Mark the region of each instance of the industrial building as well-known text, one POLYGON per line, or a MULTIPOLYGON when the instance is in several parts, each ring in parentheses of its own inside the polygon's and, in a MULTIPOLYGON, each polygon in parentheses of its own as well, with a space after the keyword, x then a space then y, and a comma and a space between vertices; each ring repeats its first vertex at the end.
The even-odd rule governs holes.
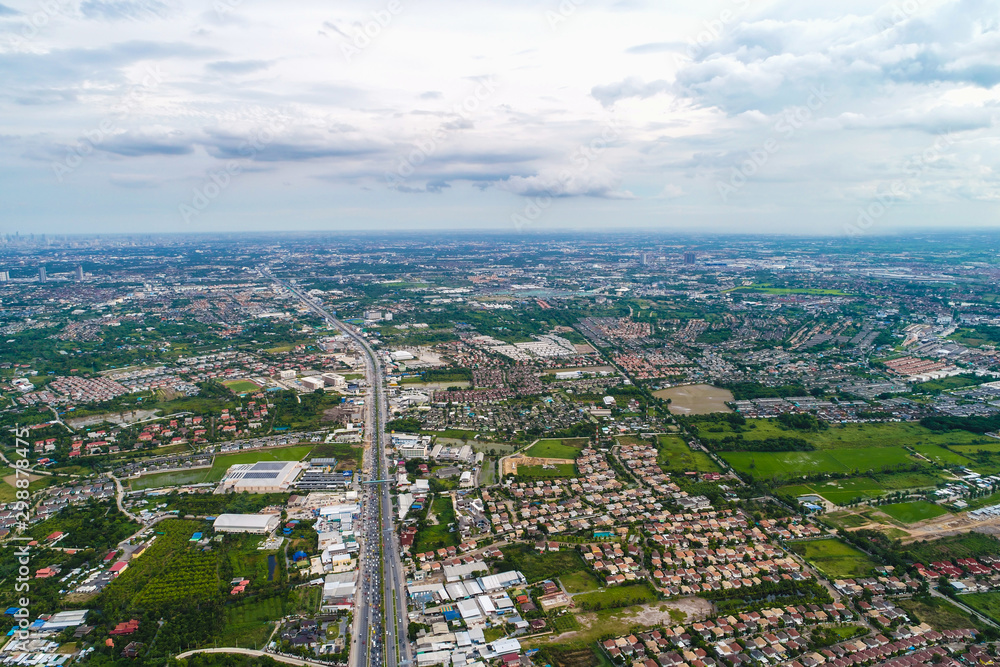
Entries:
POLYGON ((339 490, 349 486, 353 480, 353 473, 349 471, 336 471, 337 462, 336 458, 317 458, 310 461, 310 465, 295 482, 295 489, 308 491, 315 490, 339 490))
POLYGON ((267 534, 276 530, 280 522, 280 516, 275 514, 221 514, 214 520, 213 527, 216 532, 237 533, 267 534))
POLYGON ((308 463, 296 461, 267 461, 249 464, 238 464, 230 467, 215 493, 237 492, 260 493, 276 493, 285 492, 289 490, 302 470, 308 467, 308 463))

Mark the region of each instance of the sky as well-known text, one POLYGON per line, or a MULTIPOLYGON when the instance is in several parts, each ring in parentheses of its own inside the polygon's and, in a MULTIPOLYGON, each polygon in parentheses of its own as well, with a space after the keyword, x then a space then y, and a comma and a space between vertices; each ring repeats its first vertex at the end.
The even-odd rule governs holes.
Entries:
POLYGON ((866 2, 614 0, 370 0, 267 2, 260 0, 0 0, 0 233, 102 233, 297 230, 484 230, 522 233, 654 229, 658 231, 823 234, 855 239, 914 228, 1000 228, 998 119, 1000 94, 1000 0, 866 2))

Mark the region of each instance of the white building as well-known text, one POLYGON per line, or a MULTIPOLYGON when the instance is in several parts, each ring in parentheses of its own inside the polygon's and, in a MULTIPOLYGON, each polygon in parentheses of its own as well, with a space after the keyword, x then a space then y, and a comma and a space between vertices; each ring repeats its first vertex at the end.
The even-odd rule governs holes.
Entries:
POLYGON ((216 532, 237 533, 266 534, 276 530, 280 522, 280 516, 275 514, 221 514, 214 521, 213 528, 216 532))
POLYGON ((309 463, 297 461, 263 461, 258 463, 244 464, 238 464, 230 467, 215 493, 237 492, 260 493, 278 493, 288 491, 302 470, 308 467, 309 463))

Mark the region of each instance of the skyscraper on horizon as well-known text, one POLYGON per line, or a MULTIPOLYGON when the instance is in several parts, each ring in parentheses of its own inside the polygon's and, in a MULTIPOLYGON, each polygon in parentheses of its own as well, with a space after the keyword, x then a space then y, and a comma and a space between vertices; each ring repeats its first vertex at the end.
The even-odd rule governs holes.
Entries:
POLYGON ((82 265, 78 265, 75 270, 75 278, 77 282, 82 282, 84 279, 84 273, 82 265))
POLYGON ((41 283, 47 282, 47 276, 46 271, 44 267, 39 267, 38 274, 39 278, 39 282, 43 282, 41 283))
POLYGON ((693 251, 686 251, 683 256, 683 260, 685 265, 691 265, 695 264, 696 256, 693 251))

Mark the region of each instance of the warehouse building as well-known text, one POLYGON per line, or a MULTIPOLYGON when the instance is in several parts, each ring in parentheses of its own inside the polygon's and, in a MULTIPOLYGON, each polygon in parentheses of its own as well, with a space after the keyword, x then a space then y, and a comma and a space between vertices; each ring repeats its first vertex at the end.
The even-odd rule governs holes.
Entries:
POLYGON ((260 493, 276 493, 287 492, 303 469, 308 467, 308 463, 296 461, 265 461, 251 464, 238 464, 230 467, 215 493, 237 492, 260 493))
POLYGON ((280 516, 275 514, 221 514, 215 519, 213 527, 216 532, 237 533, 267 534, 276 530, 280 522, 280 516))

